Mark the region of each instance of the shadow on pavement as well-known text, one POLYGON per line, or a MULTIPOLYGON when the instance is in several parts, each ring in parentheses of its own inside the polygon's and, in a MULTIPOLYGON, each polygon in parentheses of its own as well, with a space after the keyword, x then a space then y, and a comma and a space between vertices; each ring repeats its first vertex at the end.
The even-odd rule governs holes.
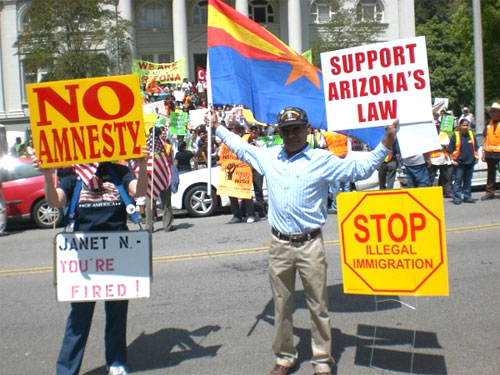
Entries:
MULTIPOLYGON (((336 363, 340 362, 342 355, 346 348, 356 347, 356 355, 354 365, 414 374, 446 375, 447 371, 444 356, 440 355, 414 352, 415 350, 432 349, 442 349, 435 333, 409 330, 387 327, 381 327, 359 324, 356 335, 349 335, 336 328, 332 328, 332 355, 336 363)), ((343 284, 328 286, 329 306, 329 312, 348 313, 372 312, 400 308, 399 297, 395 296, 380 296, 343 294, 343 284)), ((303 363, 310 360, 312 356, 311 347, 311 334, 310 329, 294 327, 294 334, 298 339, 296 347, 300 357, 296 367, 289 373, 296 373, 303 363)), ((261 313, 256 316, 256 320, 246 336, 250 336, 261 320, 274 326, 274 304, 272 298, 265 306, 261 313)), ((295 300, 295 309, 307 309, 304 291, 296 291, 295 300)), ((337 374, 336 366, 332 373, 337 374)))
MULTIPOLYGON (((128 367, 130 372, 141 371, 146 371, 177 366, 184 361, 204 357, 215 357, 222 345, 204 346, 200 345, 203 340, 211 333, 220 330, 220 326, 205 326, 193 331, 175 328, 166 328, 151 334, 143 333, 134 340, 128 347, 128 367)), ((86 373, 85 375, 98 375, 107 373, 105 367, 101 366, 86 373)))

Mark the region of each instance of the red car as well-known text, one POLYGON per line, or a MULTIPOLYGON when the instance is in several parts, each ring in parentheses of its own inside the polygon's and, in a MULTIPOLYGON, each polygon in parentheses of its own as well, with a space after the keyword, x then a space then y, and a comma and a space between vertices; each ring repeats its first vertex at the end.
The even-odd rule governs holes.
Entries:
POLYGON ((52 227, 55 220, 57 226, 61 224, 63 220, 63 208, 50 208, 45 200, 44 189, 44 178, 41 173, 34 168, 31 159, 18 158, 14 158, 6 156, 0 160, 0 186, 5 206, 5 210, 8 222, 26 220, 32 220, 39 228, 48 228, 52 227))

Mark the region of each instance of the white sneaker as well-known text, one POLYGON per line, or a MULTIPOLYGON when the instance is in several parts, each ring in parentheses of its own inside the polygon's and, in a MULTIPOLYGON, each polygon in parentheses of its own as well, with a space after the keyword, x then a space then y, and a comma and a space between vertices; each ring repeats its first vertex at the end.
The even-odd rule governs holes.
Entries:
POLYGON ((246 222, 249 223, 253 223, 257 220, 253 217, 251 216, 247 218, 246 222))
POLYGON ((123 366, 112 366, 109 368, 109 372, 108 375, 127 375, 128 373, 125 367, 123 366))

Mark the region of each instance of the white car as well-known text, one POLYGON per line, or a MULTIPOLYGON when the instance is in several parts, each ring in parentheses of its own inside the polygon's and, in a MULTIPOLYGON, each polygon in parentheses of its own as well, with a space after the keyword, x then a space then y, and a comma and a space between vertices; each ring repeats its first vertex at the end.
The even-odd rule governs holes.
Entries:
MULTIPOLYGON (((212 215, 219 207, 229 207, 230 201, 227 196, 219 196, 215 194, 219 182, 220 166, 211 168, 211 174, 212 178, 211 182, 212 190, 211 194, 207 194, 208 168, 196 170, 179 175, 179 184, 177 193, 173 194, 171 200, 172 208, 178 210, 186 210, 189 215, 197 217, 204 217, 212 215)), ((369 190, 378 188, 378 174, 376 170, 368 179, 355 182, 356 190, 369 190)), ((360 158, 366 152, 358 151, 351 151, 347 157, 360 158)), ((267 190, 265 180, 263 188, 264 198, 267 199, 267 190)))

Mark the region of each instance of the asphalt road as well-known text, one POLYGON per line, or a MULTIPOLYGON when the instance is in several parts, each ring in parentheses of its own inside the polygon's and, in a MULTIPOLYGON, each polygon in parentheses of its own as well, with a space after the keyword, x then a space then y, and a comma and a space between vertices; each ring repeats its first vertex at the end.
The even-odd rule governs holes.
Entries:
MULTIPOLYGON (((274 315, 267 273, 267 248, 271 232, 267 222, 227 225, 230 215, 224 214, 204 219, 177 216, 174 224, 177 230, 167 233, 161 231, 159 221, 153 237, 154 279, 151 298, 131 301, 129 309, 128 346, 129 365, 131 374, 215 375, 268 374, 273 362, 271 347, 274 315)), ((333 337, 333 353, 338 365, 333 373, 353 375, 399 373, 406 374, 500 375, 500 257, 500 200, 456 206, 445 200, 450 297, 394 297, 395 302, 379 302, 383 298, 365 295, 345 295, 343 291, 336 216, 330 216, 323 231, 327 249, 329 305, 333 337)), ((53 284, 52 230, 40 230, 29 227, 18 227, 0 240, 0 375, 53 374, 69 304, 56 302, 53 284)), ((312 374, 309 321, 301 284, 298 280, 294 321, 296 342, 299 352, 299 365, 294 374, 312 374)), ((103 303, 98 302, 81 373, 89 375, 106 374, 103 343, 104 321, 103 303)), ((476 199, 482 193, 473 193, 476 199)))

